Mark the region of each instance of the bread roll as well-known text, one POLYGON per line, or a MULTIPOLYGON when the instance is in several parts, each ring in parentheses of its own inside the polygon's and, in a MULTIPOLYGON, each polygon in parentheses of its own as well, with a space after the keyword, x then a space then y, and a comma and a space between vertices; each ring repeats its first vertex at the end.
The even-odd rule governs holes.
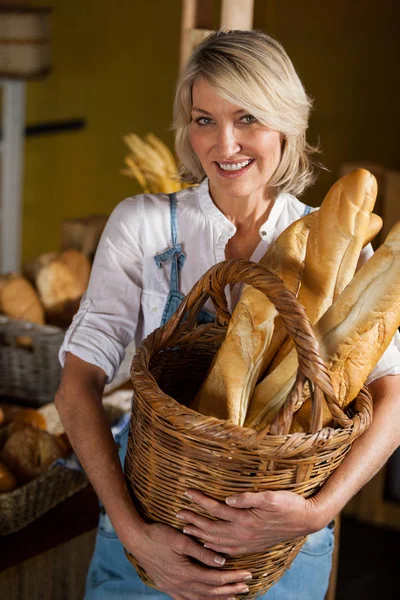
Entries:
POLYGON ((2 453, 2 459, 7 468, 15 475, 18 483, 26 483, 46 472, 52 463, 64 455, 55 437, 46 432, 29 426, 26 426, 13 432, 5 443, 2 453))
POLYGON ((44 253, 35 258, 25 262, 23 266, 23 273, 26 278, 36 287, 36 280, 38 275, 43 268, 47 266, 52 262, 57 259, 59 253, 55 252, 47 252, 49 253, 44 253))
POLYGON ((58 259, 59 261, 68 267, 75 277, 80 286, 79 296, 82 296, 88 286, 91 269, 91 265, 89 259, 81 252, 75 249, 69 249, 61 253, 58 259))
POLYGON ((46 309, 46 319, 48 323, 64 327, 68 327, 79 306, 80 299, 86 289, 88 281, 90 268, 90 264, 87 258, 82 254, 77 251, 73 250, 64 253, 41 269, 37 276, 36 285, 43 303, 46 309))
POLYGON ((89 280, 91 267, 89 259, 81 252, 73 248, 60 253, 46 253, 24 265, 24 271, 37 289, 41 300, 46 310, 46 322, 66 328, 70 323, 72 318, 79 306, 79 301, 87 287, 89 280))
POLYGON ((0 312, 11 318, 28 321, 39 324, 44 324, 44 310, 38 295, 34 288, 25 277, 12 273, 5 275, 0 275, 0 312))

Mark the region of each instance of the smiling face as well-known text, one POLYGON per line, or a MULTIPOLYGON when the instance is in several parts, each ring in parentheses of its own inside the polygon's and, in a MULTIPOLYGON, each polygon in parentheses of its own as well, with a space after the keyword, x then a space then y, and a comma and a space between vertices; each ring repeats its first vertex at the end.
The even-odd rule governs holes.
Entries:
POLYGON ((268 199, 268 182, 279 164, 281 153, 281 134, 263 125, 246 111, 217 95, 206 80, 201 78, 194 82, 192 90, 192 118, 189 131, 190 142, 209 180, 210 190, 214 200, 234 198, 268 199))

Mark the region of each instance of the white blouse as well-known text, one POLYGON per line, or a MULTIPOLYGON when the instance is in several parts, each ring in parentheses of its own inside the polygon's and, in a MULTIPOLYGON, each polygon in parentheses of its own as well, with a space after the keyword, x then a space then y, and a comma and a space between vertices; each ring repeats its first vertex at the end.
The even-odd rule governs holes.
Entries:
MULTIPOLYGON (((95 257, 87 290, 82 299, 80 307, 67 332, 59 356, 63 366, 67 351, 90 363, 98 366, 107 374, 107 383, 112 381, 124 357, 126 349, 131 343, 137 345, 160 324, 169 289, 170 262, 158 268, 153 257, 171 248, 170 204, 168 195, 153 195, 143 194, 126 199, 116 206, 109 219, 102 236, 95 257)), ((210 197, 207 178, 199 186, 185 189, 177 193, 178 242, 186 255, 186 261, 179 275, 181 292, 186 295, 201 276, 212 266, 225 259, 225 248, 229 239, 236 233, 236 228, 215 205, 210 197)), ((286 227, 304 214, 305 205, 292 195, 284 193, 278 196, 265 223, 260 228, 260 242, 250 260, 258 262, 278 236, 286 227)), ((400 374, 400 342, 397 334, 369 377, 368 382, 387 374, 400 374)), ((373 252, 370 245, 361 253, 360 264, 366 261, 373 252)), ((229 309, 233 308, 236 298, 232 298, 228 286, 226 290, 229 309)), ((215 312, 210 301, 205 305, 210 312, 215 312)))

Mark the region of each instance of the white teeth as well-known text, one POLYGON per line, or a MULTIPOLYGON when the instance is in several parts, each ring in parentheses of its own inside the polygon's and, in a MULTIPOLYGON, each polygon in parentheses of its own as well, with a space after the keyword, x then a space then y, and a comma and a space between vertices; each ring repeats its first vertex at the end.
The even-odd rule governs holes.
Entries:
POLYGON ((249 160, 240 163, 236 163, 226 164, 217 163, 221 169, 225 170, 226 171, 237 171, 249 165, 252 160, 253 159, 247 159, 249 160))

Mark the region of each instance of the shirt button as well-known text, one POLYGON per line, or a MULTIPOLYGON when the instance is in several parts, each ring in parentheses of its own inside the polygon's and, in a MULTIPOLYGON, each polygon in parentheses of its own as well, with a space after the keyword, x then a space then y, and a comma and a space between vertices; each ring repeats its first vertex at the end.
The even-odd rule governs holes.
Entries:
POLYGON ((263 230, 262 232, 261 230, 261 236, 264 237, 267 235, 267 232, 263 230))
POLYGON ((154 313, 158 312, 158 308, 157 307, 153 307, 152 310, 153 314, 154 313))

